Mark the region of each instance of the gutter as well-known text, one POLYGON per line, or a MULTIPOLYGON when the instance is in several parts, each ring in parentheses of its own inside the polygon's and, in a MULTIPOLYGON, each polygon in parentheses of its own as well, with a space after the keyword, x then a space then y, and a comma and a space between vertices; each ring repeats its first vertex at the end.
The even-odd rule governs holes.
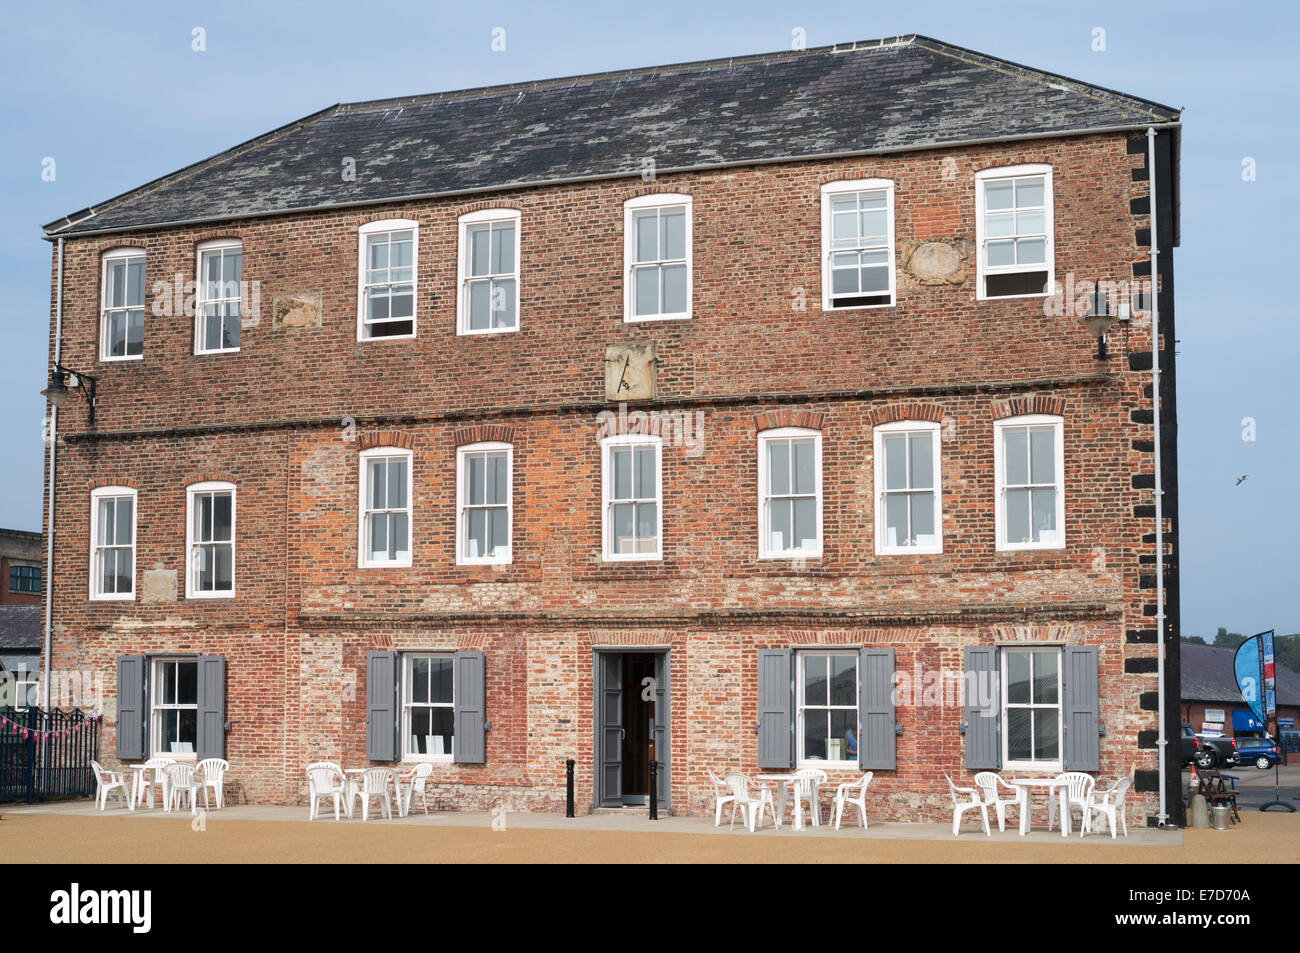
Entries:
MULTIPOLYGON (((401 196, 370 198, 350 202, 310 205, 257 212, 134 224, 71 233, 78 238, 121 233, 245 220, 362 207, 387 205, 471 195, 486 195, 518 190, 626 179, 641 179, 642 171, 638 169, 621 173, 607 173, 525 181, 453 190, 416 193, 401 196)), ((1178 120, 1156 124, 1125 124, 1065 131, 1023 133, 1009 136, 937 142, 903 146, 716 162, 672 168, 656 168, 655 177, 744 167, 819 161, 965 148, 975 146, 1160 129, 1179 129, 1182 123, 1178 120)), ((44 226, 45 240, 53 241, 56 233, 73 227, 99 213, 92 207, 85 217, 44 226)))
MULTIPOLYGON (((42 697, 47 719, 50 706, 52 635, 53 582, 55 528, 55 507, 57 424, 57 407, 47 404, 49 412, 47 435, 49 446, 48 462, 49 470, 47 524, 47 543, 45 589, 45 618, 43 652, 42 697)), ((58 365, 61 357, 63 302, 64 240, 61 236, 57 244, 56 321, 54 340, 54 364, 58 365)))
POLYGON ((1155 127, 1148 127, 1147 132, 1150 203, 1151 258, 1153 287, 1151 312, 1152 318, 1152 374, 1155 542, 1157 648, 1159 785, 1159 811, 1157 817, 1158 826, 1165 827, 1168 820, 1166 782, 1167 763, 1166 752, 1168 741, 1166 735, 1165 624, 1163 516, 1163 492, 1161 450, 1160 367, 1159 295, 1160 291, 1158 228, 1158 199, 1155 146, 1157 133, 1155 127))

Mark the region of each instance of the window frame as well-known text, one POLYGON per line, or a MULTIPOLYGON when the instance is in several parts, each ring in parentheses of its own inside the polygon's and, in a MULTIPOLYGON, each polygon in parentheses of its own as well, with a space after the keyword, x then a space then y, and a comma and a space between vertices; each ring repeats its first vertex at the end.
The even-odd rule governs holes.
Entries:
POLYGON ((845 180, 823 184, 821 190, 822 311, 829 312, 892 308, 897 306, 896 228, 895 217, 895 184, 893 179, 869 178, 870 179, 845 180), (831 244, 833 234, 831 206, 832 197, 848 193, 857 193, 867 191, 881 191, 885 192, 889 288, 889 302, 876 304, 834 306, 833 301, 833 292, 831 260, 833 251, 831 244))
MULTIPOLYGON (((808 707, 805 698, 805 666, 807 658, 814 656, 836 656, 849 657, 853 659, 855 692, 852 708, 855 726, 854 736, 858 744, 859 758, 861 753, 862 734, 861 725, 861 662, 859 649, 854 647, 834 646, 810 646, 796 651, 795 679, 796 683, 795 702, 795 758, 798 769, 815 768, 826 770, 858 769, 859 759, 833 761, 828 759, 810 760, 805 757, 805 712, 808 707)), ((827 705, 810 706, 819 711, 848 710, 850 706, 830 705, 830 685, 827 681, 827 705)))
POLYGON ((234 599, 237 589, 237 486, 229 481, 203 481, 186 487, 186 501, 185 595, 187 599, 234 599), (199 541, 194 538, 194 517, 196 497, 201 494, 213 494, 229 492, 231 501, 231 537, 229 543, 231 554, 231 588, 227 590, 214 590, 206 591, 196 588, 194 554, 196 546, 208 546, 225 545, 224 541, 199 541))
POLYGON ((799 427, 783 427, 762 431, 757 435, 758 475, 758 559, 792 559, 821 558, 824 551, 824 532, 823 517, 824 499, 822 447, 822 431, 799 427), (773 551, 768 548, 769 526, 767 512, 768 492, 767 443, 774 440, 811 437, 814 441, 816 524, 817 534, 815 547, 811 549, 773 551))
POLYGON ((399 762, 428 762, 434 764, 454 764, 456 736, 456 704, 455 653, 451 650, 415 650, 399 652, 401 667, 400 695, 401 713, 400 717, 401 739, 399 754, 399 762), (446 658, 452 661, 452 685, 451 700, 446 703, 419 703, 419 707, 447 708, 452 711, 452 736, 451 751, 436 755, 408 751, 407 746, 411 737, 411 709, 417 704, 412 702, 411 679, 414 661, 423 658, 446 658))
MULTIPOLYGON (((456 564, 468 566, 481 565, 510 565, 513 561, 513 444, 499 441, 484 441, 457 447, 456 464, 456 564), (465 470, 466 458, 472 454, 505 452, 506 458, 506 496, 507 542, 504 555, 472 557, 468 555, 468 512, 471 505, 465 500, 465 470)), ((500 504, 483 504, 482 508, 494 508, 500 504)))
POLYGON ((198 699, 199 662, 197 657, 181 655, 162 655, 149 658, 148 717, 149 750, 151 758, 164 757, 183 762, 198 761, 199 708, 198 699), (194 704, 171 704, 163 706, 159 704, 160 689, 159 682, 161 665, 191 664, 195 666, 196 692, 194 704), (160 711, 180 711, 193 710, 195 729, 194 751, 187 753, 156 750, 163 733, 158 718, 160 711))
POLYGON ((693 315, 693 197, 682 193, 654 193, 629 199, 624 204, 624 323, 639 323, 661 321, 690 320, 693 315), (640 315, 635 314, 635 294, 634 269, 638 265, 673 263, 684 260, 686 273, 685 284, 686 311, 640 315), (636 262, 636 213, 652 208, 659 209, 681 206, 685 209, 684 235, 685 259, 658 259, 654 262, 636 262))
POLYGON ((110 362, 144 360, 144 325, 148 312, 147 255, 145 249, 132 246, 123 246, 105 251, 101 256, 101 269, 99 333, 98 357, 100 361, 110 362), (109 326, 109 310, 129 311, 129 308, 111 309, 108 305, 108 275, 110 262, 115 260, 139 258, 143 261, 145 270, 142 279, 143 300, 141 305, 142 317, 141 354, 114 355, 110 353, 109 326))
MULTIPOLYGON (((998 646, 1000 693, 1000 709, 999 714, 1001 725, 1000 758, 1003 770, 1064 771, 1064 694, 1063 676, 1064 654, 1061 645, 1054 643, 1033 643, 998 646), (1006 674, 1009 656, 1015 653, 1030 653, 1049 649, 1055 651, 1057 656, 1057 701, 1054 706, 1032 703, 1008 703, 1009 680, 1006 674), (1033 709, 1055 708, 1057 712, 1057 732, 1058 756, 1055 760, 1041 761, 1028 760, 1016 761, 1009 759, 1009 729, 1008 706, 1016 708, 1033 709)), ((1033 679, 1032 658, 1031 654, 1031 699, 1033 679)))
POLYGON ((1066 546, 1064 444, 1064 418, 1058 415, 1032 414, 998 419, 994 422, 995 547, 1000 552, 1039 550, 1064 550, 1066 546), (1020 427, 1036 427, 1054 425, 1054 461, 1056 497, 1055 514, 1057 528, 1057 541, 1053 543, 1032 542, 1024 543, 1011 543, 1006 541, 1006 520, 1003 436, 1005 430, 1020 427))
MULTIPOLYGON (((359 455, 358 488, 358 568, 410 568, 413 562, 414 543, 413 450, 394 446, 377 446, 361 451, 359 455), (406 461, 407 485, 405 512, 407 516, 408 542, 406 558, 375 560, 367 558, 368 547, 367 518, 369 511, 367 507, 369 492, 369 461, 375 457, 391 458, 404 457, 406 461)), ((395 512, 392 508, 386 508, 383 512, 395 512)))
POLYGON ((138 535, 138 491, 133 488, 119 485, 96 487, 91 492, 90 520, 89 585, 89 600, 94 601, 135 601, 137 589, 138 535), (99 580, 97 550, 102 548, 98 538, 99 534, 98 510, 101 499, 127 497, 132 500, 131 579, 132 587, 130 593, 103 593, 99 591, 99 580))
POLYGON ((42 567, 22 564, 10 564, 9 593, 34 594, 40 594, 42 590, 42 578, 43 572, 42 567), (21 583, 24 578, 34 578, 36 582, 36 589, 25 588, 21 583), (24 574, 22 570, 30 570, 30 573, 24 574), (14 585, 17 580, 18 585, 14 585))
POLYGON ((1054 190, 1052 165, 1035 163, 985 169, 975 172, 976 264, 976 301, 1011 300, 1029 298, 1044 298, 1053 294, 1055 289, 1054 190), (991 273, 986 260, 985 191, 989 181, 1036 176, 1044 176, 1045 253, 1043 265, 1029 268, 1018 266, 996 266, 991 273), (1025 274, 1044 270, 1047 274, 1043 292, 1013 295, 986 295, 985 280, 990 274, 1025 274))
MULTIPOLYGON (((244 272, 244 241, 237 238, 215 238, 210 241, 200 242, 194 249, 194 276, 195 280, 194 305, 194 355, 198 357, 209 354, 237 354, 244 341, 243 327, 244 313, 242 284, 237 299, 240 303, 239 314, 240 327, 239 344, 234 347, 205 348, 203 344, 204 336, 204 307, 209 301, 203 296, 207 283, 203 277, 203 256, 209 252, 237 249, 240 257, 239 268, 241 284, 244 272)), ((228 294, 213 300, 224 303, 233 300, 228 294)))
MULTIPOLYGON (((902 420, 879 425, 874 428, 873 449, 875 528, 875 555, 937 555, 943 553, 942 510, 942 441, 941 426, 938 422, 914 420, 902 420), (916 490, 887 490, 886 482, 885 435, 927 433, 932 437, 932 475, 934 543, 926 546, 887 545, 887 511, 883 501, 887 493, 912 493, 916 490)), ((909 448, 907 459, 908 474, 910 479, 912 462, 909 448)))
POLYGON ((606 562, 645 562, 662 561, 664 549, 663 524, 664 496, 664 477, 662 459, 662 439, 659 435, 622 433, 601 438, 601 520, 602 560, 606 562), (656 550, 651 553, 618 553, 613 550, 611 536, 612 529, 611 510, 616 503, 638 503, 649 502, 648 498, 633 497, 615 500, 612 493, 613 470, 612 465, 614 448, 629 447, 653 446, 655 451, 656 485, 656 550))
POLYGON ((457 335, 462 336, 474 336, 519 332, 523 321, 520 306, 522 286, 521 277, 521 252, 522 248, 521 225, 522 214, 519 210, 504 208, 494 208, 467 213, 458 218, 457 309, 457 335), (471 226, 511 221, 514 226, 514 272, 473 277, 469 275, 470 255, 469 231, 471 226), (509 276, 515 281, 515 325, 511 327, 475 329, 469 328, 470 310, 470 297, 467 291, 470 280, 496 279, 509 276))
MULTIPOLYGON (((411 340, 417 338, 418 328, 419 276, 419 222, 408 219, 383 219, 361 224, 358 231, 357 342, 363 342, 411 340), (412 256, 411 271, 412 299, 411 330, 410 334, 373 336, 366 333, 367 326, 376 322, 368 321, 366 316, 367 264, 369 239, 376 235, 401 231, 412 231, 412 256)), ((382 320, 377 323, 397 323, 391 320, 382 320)))

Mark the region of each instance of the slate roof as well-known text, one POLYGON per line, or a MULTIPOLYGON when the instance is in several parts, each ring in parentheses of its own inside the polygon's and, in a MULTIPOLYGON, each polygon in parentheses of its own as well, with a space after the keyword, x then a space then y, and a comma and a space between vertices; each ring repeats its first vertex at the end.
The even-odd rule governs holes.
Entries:
MULTIPOLYGON (((1243 703, 1236 681, 1233 668, 1235 649, 1183 643, 1180 647, 1181 657, 1181 700, 1186 701, 1232 702, 1243 703)), ((1275 668, 1279 705, 1292 706, 1300 705, 1300 674, 1279 664, 1275 668)))
POLYGON ((194 165, 44 226, 49 238, 583 180, 640 175, 646 158, 661 172, 839 155, 914 150, 954 144, 1175 123, 1179 110, 913 35, 817 48, 604 73, 329 107, 194 165), (355 181, 345 181, 341 173, 344 156, 355 159, 355 181))
POLYGON ((0 652, 14 652, 31 651, 39 654, 42 638, 41 613, 43 608, 38 605, 0 605, 0 652))

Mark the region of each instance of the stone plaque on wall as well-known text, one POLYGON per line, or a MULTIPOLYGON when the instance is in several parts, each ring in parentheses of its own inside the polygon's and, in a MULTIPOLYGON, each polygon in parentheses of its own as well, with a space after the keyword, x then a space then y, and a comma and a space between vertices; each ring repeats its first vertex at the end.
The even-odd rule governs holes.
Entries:
POLYGON ((901 245, 903 274, 906 287, 945 285, 959 285, 965 282, 969 271, 969 241, 963 238, 905 242, 901 245))
POLYGON ((178 580, 177 571, 156 568, 151 570, 144 570, 142 578, 142 603, 176 602, 178 594, 178 580))
POLYGON ((321 327, 322 299, 320 294, 300 293, 276 296, 273 301, 273 327, 284 328, 321 327))
POLYGON ((648 400, 654 399, 657 394, 656 365, 656 351, 654 342, 629 342, 609 345, 606 350, 604 365, 606 401, 614 402, 648 400))

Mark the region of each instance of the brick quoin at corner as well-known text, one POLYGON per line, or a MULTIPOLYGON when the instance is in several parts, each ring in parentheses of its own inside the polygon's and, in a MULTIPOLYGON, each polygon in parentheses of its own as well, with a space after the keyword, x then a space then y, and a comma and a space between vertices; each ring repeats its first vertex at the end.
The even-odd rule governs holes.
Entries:
MULTIPOLYGON (((711 814, 710 775, 823 766, 834 785, 872 770, 871 819, 946 821, 951 811, 945 779, 992 767, 1011 777, 1078 769, 1108 780, 1136 770, 1128 823, 1154 824, 1159 799, 1151 302, 1123 302, 1103 360, 1076 307, 1044 309, 1055 284, 1151 278, 1152 208, 1157 216, 1167 634, 1179 625, 1172 247, 1177 244, 1178 111, 923 38, 905 38, 333 108, 50 226, 53 302, 60 244, 63 257, 61 364, 99 377, 94 419, 73 399, 58 413, 51 667, 103 674, 105 765, 162 755, 227 757, 229 801, 302 804, 307 763, 434 763, 429 796, 442 809, 564 810, 566 759, 575 759, 578 810, 643 803, 654 757, 665 811, 711 814), (928 672, 984 686, 985 704, 913 685, 928 672), (652 415, 691 423, 691 442, 623 425, 652 415), (197 315, 173 308, 176 279, 197 282, 197 315)), ((1177 739, 1177 650, 1167 658, 1166 713, 1177 739)), ((1181 811, 1174 767, 1168 809, 1181 811)))

